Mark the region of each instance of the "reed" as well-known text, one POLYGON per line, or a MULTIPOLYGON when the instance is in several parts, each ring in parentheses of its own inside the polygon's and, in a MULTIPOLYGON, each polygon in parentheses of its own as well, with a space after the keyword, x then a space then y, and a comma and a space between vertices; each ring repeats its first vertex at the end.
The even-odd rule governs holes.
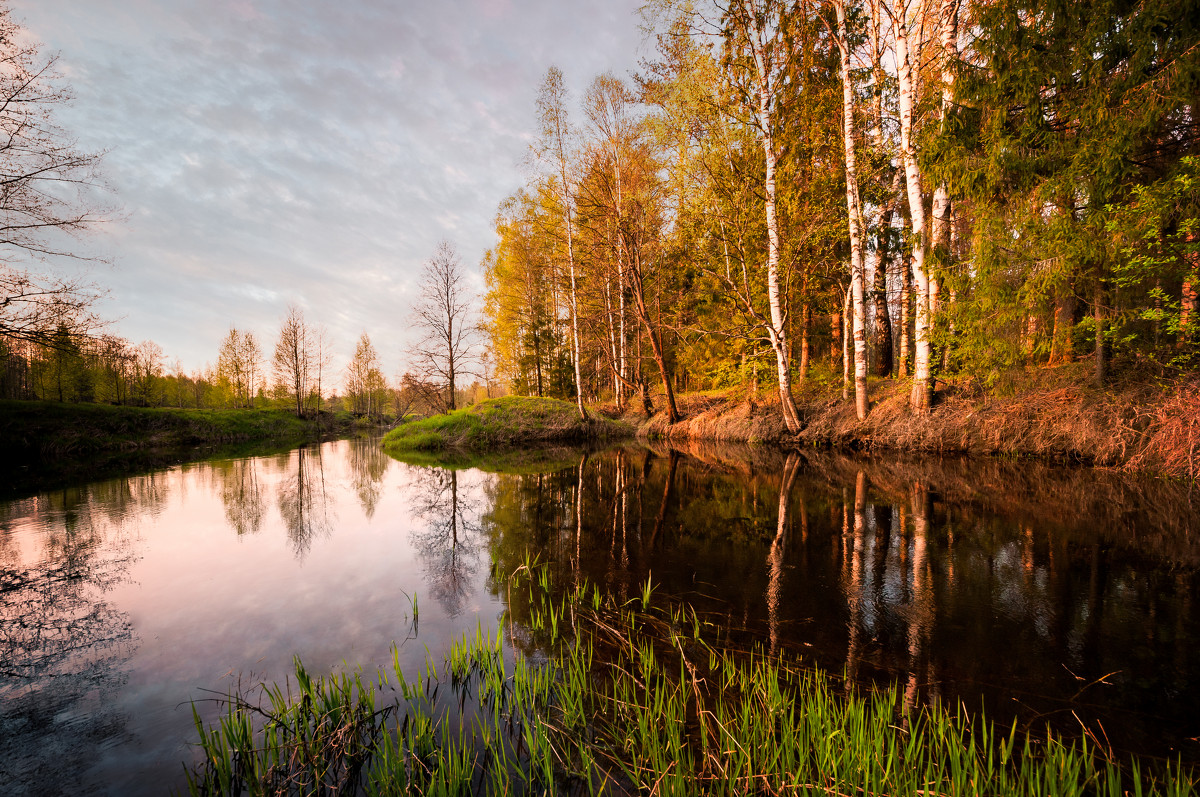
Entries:
POLYGON ((1182 765, 1125 759, 1092 740, 1021 732, 965 710, 906 705, 898 688, 862 691, 786 655, 741 649, 686 605, 652 605, 649 583, 633 601, 622 604, 586 584, 557 599, 547 570, 529 561, 510 578, 509 589, 529 593, 530 622, 489 634, 481 630, 454 646, 446 661, 407 678, 394 655, 392 671, 369 682, 357 674, 314 679, 296 662, 296 686, 265 688, 258 702, 231 695, 225 716, 213 727, 197 722, 205 760, 188 775, 192 794, 410 794, 553 793, 913 795, 1194 795, 1195 775, 1182 765), (514 652, 537 641, 532 656, 514 652))

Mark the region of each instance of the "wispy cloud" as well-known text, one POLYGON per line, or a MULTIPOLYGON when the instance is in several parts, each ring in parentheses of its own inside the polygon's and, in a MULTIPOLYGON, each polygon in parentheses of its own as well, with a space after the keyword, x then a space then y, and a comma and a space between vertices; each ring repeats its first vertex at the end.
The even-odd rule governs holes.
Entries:
POLYGON ((122 317, 118 331, 134 339, 153 338, 189 369, 214 359, 220 339, 231 324, 254 331, 269 347, 288 302, 300 302, 311 319, 329 326, 345 359, 362 329, 371 334, 391 370, 400 367, 413 282, 439 239, 450 238, 471 266, 493 242, 491 224, 498 202, 520 184, 521 168, 535 127, 533 105, 540 79, 551 64, 562 67, 579 95, 595 73, 634 70, 641 40, 635 15, 639 0, 592 3, 492 0, 428 3, 369 0, 339 4, 257 0, 13 0, 14 16, 51 51, 57 51, 78 99, 60 118, 86 148, 109 150, 105 170, 126 212, 117 234, 95 244, 114 255, 118 268, 96 275, 113 289, 109 315, 122 317))

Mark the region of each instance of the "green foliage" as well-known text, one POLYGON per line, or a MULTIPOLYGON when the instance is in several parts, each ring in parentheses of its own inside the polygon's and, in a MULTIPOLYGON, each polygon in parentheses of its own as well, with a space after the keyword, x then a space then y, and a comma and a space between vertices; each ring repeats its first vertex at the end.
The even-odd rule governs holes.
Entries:
POLYGON ((631 434, 631 430, 618 423, 595 417, 582 420, 575 405, 556 399, 510 396, 481 402, 468 408, 404 424, 390 431, 383 439, 384 449, 391 452, 452 449, 481 450, 532 442, 581 441, 608 438, 631 434))
POLYGON ((971 298, 951 309, 964 368, 980 374, 1066 348, 1085 302, 1091 309, 1075 340, 1095 342, 1094 316, 1098 308, 1111 325, 1106 340, 1116 354, 1153 353, 1173 359, 1163 346, 1175 338, 1166 318, 1178 316, 1180 246, 1196 217, 1194 166, 1189 164, 1198 142, 1191 116, 1200 83, 1200 29, 1195 2, 1128 3, 1123 0, 1007 0, 972 5, 972 51, 959 70, 957 106, 938 129, 927 129, 924 151, 926 173, 948 182, 974 228, 967 257, 944 275, 948 286, 971 298))

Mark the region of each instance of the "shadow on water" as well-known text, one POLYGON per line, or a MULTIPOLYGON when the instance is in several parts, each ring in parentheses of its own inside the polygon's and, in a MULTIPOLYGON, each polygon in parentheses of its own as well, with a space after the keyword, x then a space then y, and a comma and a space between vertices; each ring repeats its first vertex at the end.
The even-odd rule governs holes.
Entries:
MULTIPOLYGON (((1186 485, 1128 478, 1120 474, 991 460, 912 461, 696 445, 683 451, 660 445, 576 455, 574 464, 545 473, 501 474, 485 482, 481 530, 491 549, 494 573, 505 575, 520 566, 528 550, 550 564, 562 586, 586 580, 630 600, 649 577, 660 595, 683 599, 764 648, 798 650, 812 663, 856 682, 897 682, 910 702, 962 704, 1036 731, 1048 723, 1067 734, 1089 732, 1123 750, 1200 760, 1200 662, 1194 654, 1198 634, 1193 610, 1200 553, 1192 494, 1186 485)), ((509 607, 522 622, 522 606, 509 607)))
POLYGON ((25 497, 48 490, 83 486, 99 480, 136 476, 188 463, 207 460, 230 460, 240 458, 260 457, 287 452, 295 448, 296 443, 270 440, 249 443, 213 444, 143 449, 103 453, 89 456, 85 459, 64 458, 32 463, 0 462, 0 501, 25 497))

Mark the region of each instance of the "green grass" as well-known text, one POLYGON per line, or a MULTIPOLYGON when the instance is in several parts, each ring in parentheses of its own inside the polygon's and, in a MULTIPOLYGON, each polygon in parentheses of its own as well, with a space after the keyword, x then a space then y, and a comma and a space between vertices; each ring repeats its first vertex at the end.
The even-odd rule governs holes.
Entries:
POLYGON ((106 452, 213 443, 241 442, 259 440, 307 440, 347 426, 346 421, 328 418, 322 423, 297 418, 287 410, 271 409, 210 410, 154 408, 0 400, 0 448, 19 459, 42 459, 80 457, 106 452))
POLYGON ((553 598, 548 570, 527 564, 510 577, 509 590, 528 597, 529 623, 461 641, 442 665, 404 674, 395 655, 392 673, 365 680, 359 675, 312 679, 297 661, 296 688, 267 687, 258 703, 234 694, 223 717, 212 727, 197 721, 205 761, 188 776, 192 793, 465 794, 552 793, 910 795, 1195 795, 1194 775, 1180 765, 1139 763, 1087 742, 1005 728, 961 710, 906 706, 898 688, 861 692, 786 655, 741 650, 724 642, 711 625, 685 606, 651 607, 649 583, 640 597, 622 605, 585 585, 560 602, 553 598), (510 657, 501 638, 538 652, 510 657))
POLYGON ((383 446, 389 452, 437 451, 456 449, 470 451, 484 451, 532 443, 581 442, 615 438, 632 435, 632 428, 605 418, 590 415, 586 421, 580 418, 574 404, 553 399, 509 396, 480 402, 468 408, 406 423, 392 430, 384 437, 383 446))

